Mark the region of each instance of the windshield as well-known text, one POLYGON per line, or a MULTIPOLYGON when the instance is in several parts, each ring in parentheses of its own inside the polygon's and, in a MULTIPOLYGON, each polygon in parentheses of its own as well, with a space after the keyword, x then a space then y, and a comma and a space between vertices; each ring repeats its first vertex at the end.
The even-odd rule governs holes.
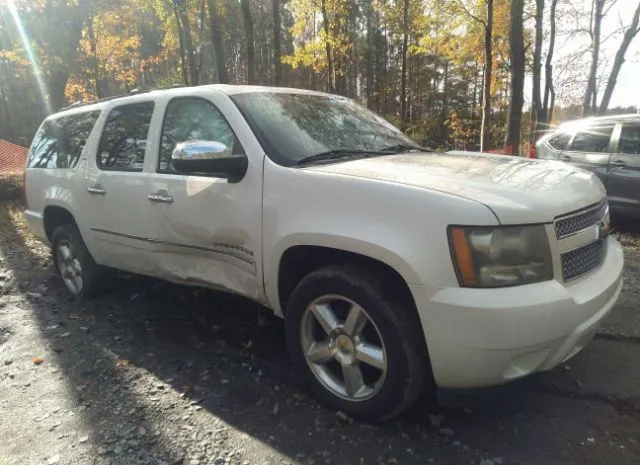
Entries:
POLYGON ((350 150, 361 153, 365 151, 374 152, 382 152, 391 148, 404 146, 419 149, 418 145, 392 125, 369 110, 344 97, 328 95, 258 92, 236 94, 231 97, 250 124, 268 155, 279 164, 290 166, 297 164, 300 160, 329 152, 344 152, 346 156, 350 150))

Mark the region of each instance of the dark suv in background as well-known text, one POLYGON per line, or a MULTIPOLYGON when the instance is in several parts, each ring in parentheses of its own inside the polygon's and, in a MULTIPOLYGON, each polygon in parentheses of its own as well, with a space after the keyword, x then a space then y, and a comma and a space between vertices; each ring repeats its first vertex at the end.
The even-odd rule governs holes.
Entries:
POLYGON ((564 123, 541 138, 536 145, 537 157, 543 159, 557 159, 596 173, 605 185, 608 195, 610 206, 614 214, 625 217, 640 218, 640 114, 588 118, 564 123))

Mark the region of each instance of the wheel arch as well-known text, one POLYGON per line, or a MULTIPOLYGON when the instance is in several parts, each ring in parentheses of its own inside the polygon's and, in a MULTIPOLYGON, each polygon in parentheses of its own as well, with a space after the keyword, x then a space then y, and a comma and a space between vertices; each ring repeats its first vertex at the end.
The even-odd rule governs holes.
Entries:
POLYGON ((44 230, 47 238, 50 242, 56 228, 64 224, 73 224, 78 227, 75 217, 68 207, 57 205, 47 205, 43 211, 43 216, 44 230))
POLYGON ((290 240, 281 246, 274 257, 272 266, 265 276, 265 286, 268 300, 277 315, 284 316, 287 300, 293 290, 303 277, 320 267, 341 262, 366 264, 374 267, 388 278, 391 285, 409 299, 409 303, 415 308, 415 301, 408 285, 412 282, 419 282, 418 275, 407 262, 394 252, 380 246, 354 239, 327 237, 322 239, 300 236, 294 240, 290 240))

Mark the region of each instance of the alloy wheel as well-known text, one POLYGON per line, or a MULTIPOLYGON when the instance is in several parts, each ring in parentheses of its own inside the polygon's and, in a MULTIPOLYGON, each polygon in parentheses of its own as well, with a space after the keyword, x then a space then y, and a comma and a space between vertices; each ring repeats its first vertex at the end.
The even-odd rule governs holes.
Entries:
POLYGON ((375 396, 382 386, 387 372, 387 354, 380 331, 368 313, 357 303, 343 296, 337 295, 326 295, 314 300, 306 309, 301 323, 300 340, 305 358, 311 370, 320 383, 334 395, 349 401, 363 401, 375 396))

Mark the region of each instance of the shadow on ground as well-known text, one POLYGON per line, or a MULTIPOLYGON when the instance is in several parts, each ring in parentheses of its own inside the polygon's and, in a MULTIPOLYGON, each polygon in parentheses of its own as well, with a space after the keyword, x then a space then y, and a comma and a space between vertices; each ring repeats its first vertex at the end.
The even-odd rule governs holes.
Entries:
MULTIPOLYGON (((443 394, 444 424, 433 428, 427 411, 419 405, 398 421, 376 427, 343 420, 308 397, 291 371, 286 352, 281 321, 260 306, 237 297, 205 290, 183 287, 151 279, 125 275, 112 280, 106 294, 83 305, 68 298, 54 274, 50 262, 34 249, 14 223, 5 220, 0 251, 12 273, 18 290, 29 298, 41 332, 58 363, 84 421, 90 426, 96 444, 104 444, 121 433, 142 427, 161 434, 145 439, 141 451, 130 453, 154 463, 156 457, 171 463, 188 463, 185 443, 194 435, 211 439, 207 457, 223 454, 228 441, 236 441, 221 431, 220 424, 259 440, 276 457, 283 456, 292 462, 340 464, 379 463, 419 463, 478 464, 484 458, 493 458, 498 463, 544 464, 603 463, 605 451, 589 449, 588 437, 600 437, 605 429, 640 431, 640 420, 602 402, 549 393, 534 379, 493 389, 443 394)), ((623 456, 606 455, 608 463, 633 463, 639 454, 628 448, 623 456)), ((248 442, 234 448, 253 448, 248 442)), ((115 461, 119 465, 136 461, 115 461)))

